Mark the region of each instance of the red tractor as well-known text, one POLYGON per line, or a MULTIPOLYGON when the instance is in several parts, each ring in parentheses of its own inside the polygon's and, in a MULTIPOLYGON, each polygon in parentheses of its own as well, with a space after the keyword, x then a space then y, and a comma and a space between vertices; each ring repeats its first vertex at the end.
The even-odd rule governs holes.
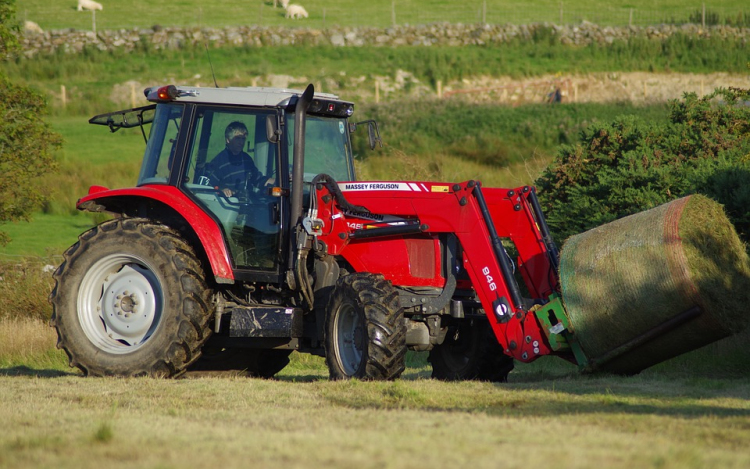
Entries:
POLYGON ((244 370, 255 376, 270 377, 282 370, 293 350, 325 356, 331 378, 395 379, 404 371, 406 350, 429 351, 434 378, 504 381, 516 360, 527 362, 551 353, 576 361, 580 354, 558 297, 557 250, 550 236, 533 187, 489 189, 474 181, 460 183, 355 181, 350 133, 366 126, 372 148, 380 141, 375 121, 352 123, 353 105, 329 94, 264 88, 196 88, 171 86, 145 89, 150 106, 96 116, 89 122, 108 126, 112 130, 139 126, 147 143, 137 187, 111 190, 95 185, 77 204, 79 210, 110 213, 115 217, 87 231, 65 253, 51 298, 59 345, 86 375, 178 376, 189 370, 244 370))

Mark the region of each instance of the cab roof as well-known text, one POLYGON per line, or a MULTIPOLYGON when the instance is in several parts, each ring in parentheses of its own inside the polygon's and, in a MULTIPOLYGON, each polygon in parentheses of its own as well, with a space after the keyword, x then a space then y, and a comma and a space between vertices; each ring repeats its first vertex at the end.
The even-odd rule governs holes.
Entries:
MULTIPOLYGON (((195 87, 175 85, 151 87, 144 90, 147 100, 154 102, 162 102, 166 101, 200 103, 223 104, 256 106, 273 107, 286 107, 302 95, 303 90, 263 87, 229 87, 225 88, 195 87)), ((337 95, 326 93, 315 93, 314 98, 330 101, 342 102, 337 95)))

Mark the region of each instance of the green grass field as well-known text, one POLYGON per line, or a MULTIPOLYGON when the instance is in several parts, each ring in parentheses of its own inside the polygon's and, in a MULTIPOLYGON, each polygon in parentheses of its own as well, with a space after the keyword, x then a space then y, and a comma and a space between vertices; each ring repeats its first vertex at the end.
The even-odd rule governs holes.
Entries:
MULTIPOLYGON (((527 2, 502 0, 473 0, 461 3, 438 0, 378 0, 367 2, 352 0, 311 0, 299 1, 309 13, 309 18, 297 21, 285 19, 282 8, 273 8, 273 0, 227 0, 217 3, 207 3, 200 0, 174 0, 168 3, 143 1, 123 2, 100 2, 105 7, 92 18, 91 12, 77 12, 75 0, 49 2, 42 0, 17 0, 17 7, 19 19, 35 21, 44 29, 92 29, 94 21, 98 30, 143 27, 149 27, 156 24, 164 26, 200 26, 219 27, 227 25, 254 25, 273 26, 286 25, 320 27, 328 25, 357 25, 385 27, 395 24, 420 24, 440 22, 489 23, 511 23, 552 22, 573 23, 585 20, 605 25, 650 24, 672 21, 686 21, 701 10, 703 2, 686 2, 678 0, 664 0, 657 2, 638 0, 602 3, 591 0, 575 0, 571 1, 543 0, 531 3, 527 2)), ((709 12, 716 12, 722 18, 736 16, 738 12, 747 11, 747 3, 740 0, 716 0, 704 3, 709 12)))
POLYGON ((582 376, 557 358, 517 367, 505 384, 470 382, 451 383, 431 380, 424 354, 409 355, 409 365, 402 379, 394 382, 329 381, 321 358, 293 355, 293 363, 274 380, 249 379, 240 376, 202 377, 179 380, 129 379, 82 379, 64 367, 61 352, 20 363, 0 363, 0 418, 5 424, 0 436, 0 468, 55 467, 66 468, 133 467, 176 468, 180 467, 273 468, 279 467, 448 468, 462 467, 509 468, 549 465, 566 468, 744 468, 750 464, 750 425, 750 379, 733 374, 710 377, 673 367, 646 371, 638 377, 582 376))

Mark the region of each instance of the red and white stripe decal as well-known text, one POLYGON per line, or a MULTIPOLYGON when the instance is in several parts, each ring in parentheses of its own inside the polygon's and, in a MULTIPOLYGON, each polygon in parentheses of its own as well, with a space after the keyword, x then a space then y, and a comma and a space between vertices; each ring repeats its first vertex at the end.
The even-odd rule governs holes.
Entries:
POLYGON ((338 183, 339 187, 342 191, 414 191, 418 192, 427 191, 427 188, 422 184, 423 189, 418 185, 414 183, 394 182, 376 181, 378 182, 346 182, 338 183))

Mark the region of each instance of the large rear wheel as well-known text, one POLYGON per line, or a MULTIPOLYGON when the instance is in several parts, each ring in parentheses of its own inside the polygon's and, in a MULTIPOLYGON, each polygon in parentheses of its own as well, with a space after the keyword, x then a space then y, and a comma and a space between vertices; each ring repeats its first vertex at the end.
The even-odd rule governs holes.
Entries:
POLYGON ((367 380, 389 380, 398 378, 405 369, 406 345, 405 341, 406 329, 397 291, 383 276, 367 273, 354 273, 340 278, 333 291, 327 309, 325 344, 326 348, 326 361, 331 379, 357 378, 367 380))
POLYGON ((49 298, 53 306, 52 324, 58 333, 58 346, 68 354, 71 366, 79 367, 85 375, 149 376, 170 377, 178 376, 199 357, 202 346, 209 336, 210 294, 200 265, 191 247, 174 230, 142 218, 127 218, 107 221, 81 235, 78 242, 65 252, 64 261, 54 274, 56 285, 49 298))
POLYGON ((451 381, 472 380, 498 382, 505 382, 514 365, 513 359, 503 353, 503 348, 498 342, 487 320, 466 320, 460 325, 451 327, 443 343, 434 347, 430 352, 429 359, 433 367, 432 378, 451 381))

